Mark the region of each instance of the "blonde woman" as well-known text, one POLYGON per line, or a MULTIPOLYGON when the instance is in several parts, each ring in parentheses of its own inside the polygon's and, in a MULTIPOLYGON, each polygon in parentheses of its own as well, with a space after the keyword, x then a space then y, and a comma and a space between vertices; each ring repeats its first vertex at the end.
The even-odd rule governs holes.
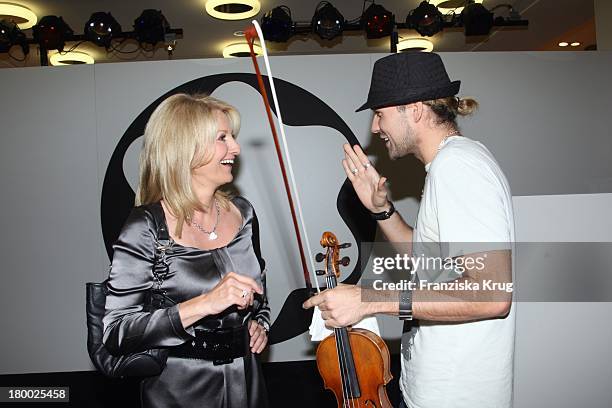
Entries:
POLYGON ((115 245, 104 322, 106 347, 114 354, 126 354, 161 347, 170 349, 166 367, 159 376, 145 378, 140 386, 143 407, 266 407, 268 402, 257 356, 266 346, 269 326, 269 310, 265 293, 264 263, 260 256, 257 218, 251 204, 241 196, 232 198, 218 189, 233 180, 232 166, 241 150, 235 139, 240 127, 240 117, 235 108, 213 97, 176 94, 163 101, 153 113, 146 127, 140 161, 140 182, 135 205, 115 245), (156 211, 165 222, 170 239, 165 252, 166 269, 161 287, 176 305, 164 309, 148 311, 143 306, 147 292, 157 284, 154 271, 157 240, 154 215, 156 211))

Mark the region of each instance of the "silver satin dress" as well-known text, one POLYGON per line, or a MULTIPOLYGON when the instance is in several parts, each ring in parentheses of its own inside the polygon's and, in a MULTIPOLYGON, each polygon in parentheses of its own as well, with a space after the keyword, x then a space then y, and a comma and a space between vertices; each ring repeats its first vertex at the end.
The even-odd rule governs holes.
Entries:
MULTIPOLYGON (((227 328, 240 326, 252 319, 265 319, 269 324, 269 311, 267 297, 244 312, 231 308, 219 315, 205 318, 185 330, 181 323, 177 306, 148 313, 143 311, 143 295, 154 283, 152 268, 154 263, 156 227, 151 214, 142 206, 133 209, 125 224, 114 249, 104 321, 104 343, 113 354, 130 353, 160 347, 171 347, 193 340, 194 328, 227 328)), ((267 407, 267 395, 258 357, 250 353, 243 358, 234 359, 232 363, 216 366, 210 361, 168 356, 167 364, 161 375, 144 379, 141 383, 141 399, 143 408, 168 408, 173 407, 222 408, 267 407)), ((236 237, 226 247, 210 250, 203 250, 174 243, 166 253, 169 270, 162 287, 177 304, 211 290, 227 272, 233 271, 251 277, 265 288, 264 262, 260 257, 258 223, 252 205, 241 196, 232 200, 242 214, 242 226, 236 237)), ((149 206, 162 206, 157 202, 149 206)))

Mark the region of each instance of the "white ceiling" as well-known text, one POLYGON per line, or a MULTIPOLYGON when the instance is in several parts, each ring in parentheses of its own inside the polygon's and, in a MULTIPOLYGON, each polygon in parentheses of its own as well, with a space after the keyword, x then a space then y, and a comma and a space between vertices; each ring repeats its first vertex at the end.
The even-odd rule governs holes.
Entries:
MULTIPOLYGON (((183 38, 177 41, 173 59, 221 57, 223 46, 243 40, 232 35, 235 31, 245 29, 249 24, 249 20, 235 21, 224 21, 211 18, 204 9, 205 0, 110 0, 106 1, 84 0, 11 0, 31 8, 39 18, 46 15, 61 15, 76 34, 82 34, 84 25, 92 13, 98 11, 111 12, 124 31, 131 31, 133 23, 143 10, 149 8, 161 10, 173 28, 182 28, 184 32, 183 38)), ((568 36, 567 41, 581 41, 583 46, 595 44, 594 11, 592 0, 484 0, 484 5, 489 9, 499 4, 512 4, 529 23, 529 28, 504 28, 495 30, 488 38, 466 38, 461 30, 447 30, 430 38, 438 52, 461 51, 511 51, 560 50, 555 44, 568 36)), ((287 43, 269 43, 268 48, 271 55, 389 52, 389 39, 367 40, 362 32, 350 32, 330 42, 321 40, 314 35, 294 37, 287 43)), ((161 43, 154 52, 139 51, 126 54, 106 51, 89 43, 82 43, 76 50, 90 53, 98 63, 143 60, 159 60, 168 59, 168 55, 161 43)), ((290 7, 294 21, 310 21, 318 1, 298 0, 261 0, 261 12, 255 17, 260 20, 265 12, 279 5, 290 7)), ((375 0, 396 15, 396 22, 404 22, 407 14, 419 4, 420 0, 375 0)), ((347 20, 357 18, 362 12, 363 0, 330 0, 332 4, 340 11, 347 20)), ((5 54, 0 54, 0 67, 36 66, 40 64, 37 47, 31 45, 29 57, 23 62, 16 61, 5 54)), ((137 44, 129 40, 122 45, 124 51, 137 50, 137 44)), ((399 37, 419 36, 413 30, 400 30, 399 37)), ((10 51, 17 57, 21 57, 21 52, 17 46, 10 51)), ((31 30, 25 30, 26 36, 32 37, 31 30)), ((500 14, 506 13, 502 7, 500 14)))

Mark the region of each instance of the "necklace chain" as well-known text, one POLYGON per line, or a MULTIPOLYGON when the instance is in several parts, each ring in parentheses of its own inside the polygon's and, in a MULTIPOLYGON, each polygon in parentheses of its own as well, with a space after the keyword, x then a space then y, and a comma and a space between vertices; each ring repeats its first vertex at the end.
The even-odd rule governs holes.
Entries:
POLYGON ((459 136, 462 134, 457 130, 455 130, 444 137, 441 141, 437 149, 437 151, 438 153, 445 144, 448 138, 454 136, 459 136))
POLYGON ((218 235, 216 233, 216 229, 218 225, 220 218, 220 208, 218 203, 216 199, 215 198, 214 205, 215 203, 216 213, 216 218, 215 223, 211 231, 208 231, 203 227, 199 224, 192 220, 190 223, 191 226, 195 228, 201 232, 209 235, 209 240, 213 240, 217 239, 218 235))

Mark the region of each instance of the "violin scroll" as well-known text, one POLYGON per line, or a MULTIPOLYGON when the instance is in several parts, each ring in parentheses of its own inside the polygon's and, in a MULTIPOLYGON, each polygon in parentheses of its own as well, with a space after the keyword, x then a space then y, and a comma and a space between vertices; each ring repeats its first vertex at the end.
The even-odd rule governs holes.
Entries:
MULTIPOLYGON (((350 262, 350 258, 346 256, 339 260, 339 253, 340 249, 351 247, 351 243, 346 243, 340 244, 338 241, 336 236, 331 232, 324 232, 320 241, 320 244, 326 249, 326 253, 317 253, 314 259, 318 262, 322 262, 325 261, 325 274, 328 276, 333 276, 336 280, 340 275, 339 266, 348 266, 350 262)), ((318 272, 317 275, 322 276, 318 272)), ((332 285, 335 287, 335 283, 332 285)))

